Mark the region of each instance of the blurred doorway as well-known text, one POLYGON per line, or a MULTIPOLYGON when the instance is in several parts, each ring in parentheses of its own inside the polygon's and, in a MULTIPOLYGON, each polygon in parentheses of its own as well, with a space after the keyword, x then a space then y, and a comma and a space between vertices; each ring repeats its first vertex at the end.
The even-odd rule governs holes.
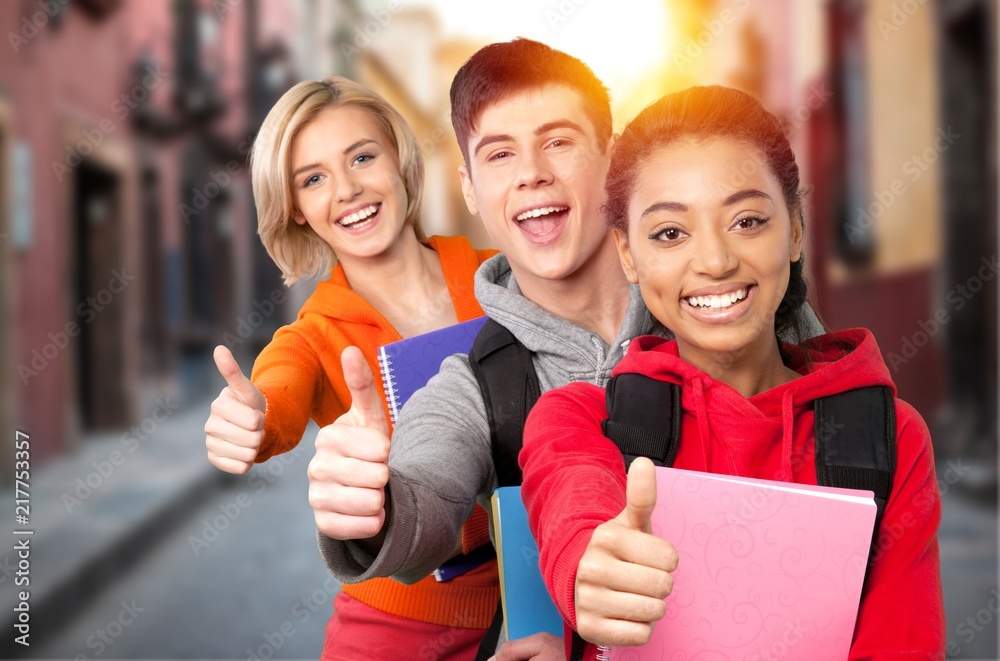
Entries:
POLYGON ((991 466, 996 465, 997 437, 997 276, 988 268, 997 258, 996 164, 993 147, 996 143, 996 100, 993 44, 996 38, 993 2, 986 0, 956 1, 938 1, 939 63, 941 86, 941 127, 960 135, 943 155, 943 209, 945 240, 943 302, 953 312, 951 322, 945 326, 948 384, 951 395, 946 428, 951 431, 947 449, 957 455, 988 459, 991 466))
POLYGON ((152 154, 146 154, 147 163, 142 167, 140 181, 141 234, 143 273, 143 306, 140 355, 142 362, 140 369, 145 376, 162 377, 170 371, 169 337, 167 331, 166 304, 164 290, 164 269, 162 233, 163 221, 162 217, 163 197, 160 171, 152 162, 152 154))
POLYGON ((128 426, 127 403, 124 389, 126 381, 124 351, 121 339, 124 335, 124 291, 133 275, 125 270, 122 246, 121 178, 119 174, 100 165, 92 160, 84 159, 74 171, 75 192, 71 222, 70 300, 75 307, 67 315, 81 327, 76 343, 75 398, 83 431, 88 431, 128 426))
POLYGON ((234 222, 229 179, 220 178, 219 172, 225 172, 226 164, 217 162, 201 142, 192 142, 184 150, 181 199, 186 208, 195 210, 184 220, 183 231, 183 324, 179 334, 180 379, 185 396, 194 399, 209 395, 215 388, 217 374, 212 357, 213 350, 222 332, 235 326, 236 311, 233 294, 235 285, 232 240, 234 222))

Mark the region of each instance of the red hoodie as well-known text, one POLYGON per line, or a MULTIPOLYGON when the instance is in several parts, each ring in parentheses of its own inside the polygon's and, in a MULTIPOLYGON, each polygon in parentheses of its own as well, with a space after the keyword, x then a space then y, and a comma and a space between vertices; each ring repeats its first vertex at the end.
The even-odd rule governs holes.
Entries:
MULTIPOLYGON (((887 386, 896 391, 871 332, 855 328, 814 338, 800 347, 785 345, 791 368, 803 376, 748 399, 734 389, 678 358, 676 342, 650 336, 635 339, 614 374, 637 373, 682 385, 681 439, 674 466, 679 468, 816 485, 813 400, 864 386, 887 386)), ((604 389, 589 384, 576 382, 543 395, 528 418, 520 460, 524 476, 522 494, 539 548, 541 571, 548 588, 569 627, 575 627, 574 587, 577 567, 596 527, 618 515, 624 509, 626 477, 620 452, 601 432, 601 422, 607 418, 604 389)), ((849 659, 944 659, 945 625, 936 534, 941 513, 930 435, 923 420, 911 406, 896 398, 896 473, 880 530, 876 560, 867 576, 849 659)), ((589 644, 584 659, 595 659, 596 647, 589 644)))

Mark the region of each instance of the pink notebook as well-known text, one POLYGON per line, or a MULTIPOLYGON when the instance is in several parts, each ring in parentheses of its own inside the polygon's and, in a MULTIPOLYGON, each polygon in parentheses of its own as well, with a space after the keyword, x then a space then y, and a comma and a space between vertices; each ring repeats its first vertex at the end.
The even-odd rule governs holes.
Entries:
POLYGON ((680 556, 673 591, 667 599, 666 616, 655 625, 651 641, 643 647, 612 648, 610 659, 618 661, 730 660, 749 661, 771 658, 842 661, 847 659, 855 625, 876 511, 871 491, 859 491, 726 476, 669 468, 657 468, 658 504, 652 517, 653 533, 672 542, 680 556))

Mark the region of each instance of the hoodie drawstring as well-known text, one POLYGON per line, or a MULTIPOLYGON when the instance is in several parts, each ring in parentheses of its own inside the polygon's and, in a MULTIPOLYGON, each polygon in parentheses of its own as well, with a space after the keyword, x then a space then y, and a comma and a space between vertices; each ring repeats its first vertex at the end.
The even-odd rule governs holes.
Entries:
POLYGON ((694 377, 692 381, 693 390, 695 397, 696 418, 698 425, 704 463, 706 472, 710 470, 711 466, 709 458, 710 432, 709 421, 706 402, 704 385, 703 380, 699 377, 694 377))
POLYGON ((793 482, 792 467, 792 448, 794 419, 793 414, 793 388, 788 388, 783 395, 782 400, 782 425, 783 429, 781 453, 781 469, 778 480, 789 482, 793 482))

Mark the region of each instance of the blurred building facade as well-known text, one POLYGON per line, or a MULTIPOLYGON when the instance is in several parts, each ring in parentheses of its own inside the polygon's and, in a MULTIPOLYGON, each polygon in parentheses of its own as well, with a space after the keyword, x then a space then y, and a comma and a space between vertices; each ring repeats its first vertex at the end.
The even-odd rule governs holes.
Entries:
MULTIPOLYGON (((309 291, 308 283, 294 288, 281 305, 271 305, 286 288, 258 238, 247 161, 255 133, 278 96, 299 80, 343 74, 373 87, 403 112, 416 133, 428 162, 424 214, 427 233, 468 233, 480 247, 489 241, 465 210, 456 173, 460 158, 449 123, 445 73, 439 60, 440 29, 432 12, 403 8, 400 2, 368 6, 348 0, 192 0, 132 2, 117 0, 39 0, 0 4, 0 25, 10 44, 0 57, 0 193, 7 202, 0 211, 0 312, 6 320, 0 332, 0 422, 7 428, 16 423, 33 435, 36 462, 70 451, 90 432, 128 429, 151 413, 211 395, 219 385, 210 353, 223 342, 247 365, 281 324, 289 322, 309 291)), ((461 48, 451 73, 480 45, 461 48)))
POLYGON ((255 0, 190 0, 143 2, 108 0, 53 0, 0 4, 0 23, 7 40, 0 61, 0 177, 5 201, 0 260, 4 284, 0 300, 5 321, 0 339, 0 354, 4 355, 3 414, 32 433, 35 461, 65 452, 89 431, 129 428, 158 406, 172 411, 181 392, 188 398, 213 387, 210 352, 226 332, 238 339, 237 354, 253 354, 288 317, 287 305, 269 314, 258 312, 282 282, 258 240, 246 161, 255 131, 272 103, 296 80, 293 44, 299 43, 316 3, 259 2, 255 0))
POLYGON ((822 307, 834 327, 869 326, 874 332, 902 396, 916 406, 931 426, 938 452, 984 460, 995 468, 997 445, 997 192, 996 4, 987 0, 906 2, 840 0, 824 6, 826 77, 832 97, 807 128, 809 180, 815 187, 813 264, 822 307))
MULTIPOLYGON (((259 241, 246 159, 254 134, 273 103, 293 83, 339 73, 372 87, 398 108, 414 129, 427 162, 423 217, 427 234, 467 234, 478 248, 490 245, 480 221, 467 212, 456 172, 462 160, 449 123, 448 89, 455 71, 489 38, 447 31, 446 0, 0 0, 0 189, 0 430, 31 433, 33 465, 86 448, 102 449, 99 432, 129 433, 184 404, 205 403, 223 387, 210 355, 215 344, 228 344, 246 366, 279 326, 293 319, 310 285, 295 286, 280 306, 274 293, 287 291, 259 241)), ((871 327, 903 397, 929 421, 937 451, 992 470, 993 508, 965 520, 946 509, 942 556, 949 603, 949 629, 983 605, 974 586, 995 585, 995 540, 976 537, 995 513, 997 382, 997 171, 998 12, 993 0, 660 0, 668 23, 659 59, 635 62, 646 73, 638 85, 612 87, 616 130, 653 99, 694 84, 722 83, 749 90, 785 119, 809 194, 807 201, 807 261, 814 305, 830 328, 871 327)), ((583 12, 611 7, 611 0, 545 0, 521 11, 550 31, 527 35, 554 44, 583 12)), ((144 500, 126 483, 88 502, 76 524, 105 534, 101 520, 144 500)), ((218 628, 205 616, 202 654, 218 654, 217 640, 260 639, 256 625, 272 631, 273 620, 241 617, 241 627, 218 628)), ((184 530, 178 533, 188 582, 210 586, 197 594, 244 589, 243 581, 222 584, 215 564, 189 564, 184 530)), ((312 593, 309 578, 302 584, 247 593, 245 600, 275 603, 312 593)), ((277 566, 317 561, 309 543, 269 550, 277 566)), ((595 34, 591 53, 569 50, 589 63, 626 44, 595 34)), ((50 475, 88 475, 94 454, 80 452, 50 475)), ((157 450, 198 434, 186 425, 198 415, 156 440, 157 450)), ((81 539, 68 527, 51 538, 80 557, 81 539)), ((14 445, 0 453, 1 481, 10 479, 14 445)), ((176 503, 201 498, 200 488, 178 487, 176 503)), ((132 466, 143 482, 158 483, 136 459, 132 466)), ((260 561, 261 546, 239 543, 237 547, 260 561)), ((89 597, 96 589, 89 570, 83 583, 89 597)), ((221 562, 234 567, 247 558, 227 555, 221 562)), ((119 546, 139 549, 130 533, 119 546)), ((285 512, 296 491, 274 508, 285 512)), ((181 606, 198 614, 203 602, 181 606)), ((149 506, 158 528, 164 519, 149 506)))
POLYGON ((766 0, 759 2, 705 2, 689 19, 687 40, 695 40, 719 26, 725 31, 689 77, 700 83, 715 82, 747 89, 785 119, 809 194, 807 198, 807 265, 813 289, 811 300, 830 328, 867 327, 874 332, 901 396, 915 406, 931 426, 938 451, 984 459, 996 466, 997 422, 997 170, 997 10, 991 1, 810 0, 799 2, 766 0))
MULTIPOLYGON (((219 385, 210 356, 212 346, 225 341, 245 360, 253 357, 278 326, 292 318, 308 287, 294 289, 287 303, 269 314, 267 302, 283 285, 258 239, 246 160, 254 133, 274 100, 295 81, 340 73, 382 93, 410 122, 424 151, 427 171, 423 218, 427 233, 469 234, 477 246, 490 245, 481 223, 465 209, 456 171, 462 161, 449 122, 448 90, 453 73, 485 40, 442 32, 442 12, 398 1, 354 0, 20 0, 0 4, 0 24, 9 43, 0 59, 0 193, 9 203, 0 208, 0 311, 8 321, 0 331, 0 416, 37 434, 36 451, 47 457, 66 451, 89 429, 129 428, 168 392, 207 397, 219 385)), ((813 302, 830 327, 867 326, 874 331, 902 395, 946 435, 935 435, 938 446, 996 456, 997 287, 991 270, 997 250, 996 171, 997 8, 988 0, 663 0, 673 36, 658 62, 636 63, 649 71, 644 83, 615 93, 616 128, 659 95, 694 84, 723 83, 749 90, 786 119, 809 193, 807 266, 813 283, 813 302)))

